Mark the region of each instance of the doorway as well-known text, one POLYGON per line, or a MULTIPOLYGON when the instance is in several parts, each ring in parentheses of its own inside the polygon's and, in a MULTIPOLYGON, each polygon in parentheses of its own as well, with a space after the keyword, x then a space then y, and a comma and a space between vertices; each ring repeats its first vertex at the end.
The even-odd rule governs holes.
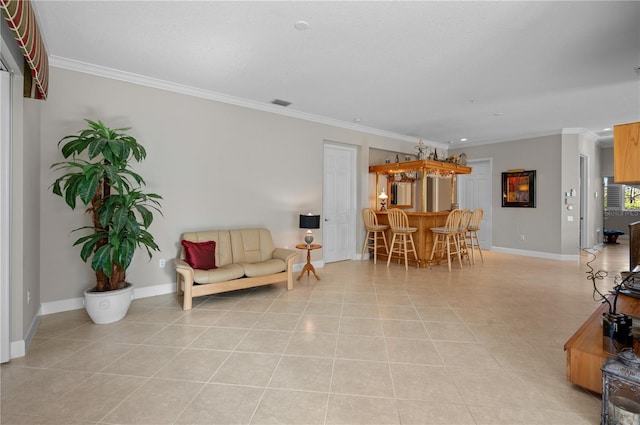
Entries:
POLYGON ((355 208, 356 178, 356 151, 355 147, 325 142, 323 148, 323 258, 326 263, 352 259, 352 255, 355 251, 355 208))
POLYGON ((587 229, 588 218, 587 220, 588 210, 586 206, 588 192, 588 162, 586 156, 580 155, 579 159, 580 167, 580 179, 579 183, 580 197, 579 205, 580 211, 579 210, 580 218, 579 241, 579 245, 581 249, 585 248, 589 248, 588 243, 589 243, 587 229))

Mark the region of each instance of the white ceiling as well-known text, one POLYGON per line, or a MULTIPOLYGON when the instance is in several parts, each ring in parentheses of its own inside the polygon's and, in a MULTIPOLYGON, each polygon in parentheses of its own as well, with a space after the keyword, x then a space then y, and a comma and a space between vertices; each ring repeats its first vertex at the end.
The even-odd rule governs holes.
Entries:
POLYGON ((640 2, 470 1, 349 2, 79 1, 33 1, 53 66, 108 73, 138 82, 142 76, 210 97, 315 119, 334 120, 369 131, 396 134, 407 140, 423 139, 458 146, 510 140, 584 127, 608 141, 611 133, 601 129, 640 119, 640 12, 640 2), (275 98, 293 102, 288 108, 269 104, 275 98), (309 26, 304 32, 293 25, 303 19, 309 26))

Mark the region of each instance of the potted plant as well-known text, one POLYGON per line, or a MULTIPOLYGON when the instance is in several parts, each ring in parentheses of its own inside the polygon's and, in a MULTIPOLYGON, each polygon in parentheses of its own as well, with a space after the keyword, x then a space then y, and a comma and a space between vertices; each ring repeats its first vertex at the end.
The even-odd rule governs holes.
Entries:
POLYGON ((54 163, 50 168, 65 173, 52 183, 52 193, 62 197, 71 209, 75 209, 79 200, 91 216, 92 224, 79 227, 73 231, 82 231, 83 235, 75 241, 74 246, 81 245, 80 256, 84 262, 89 262, 96 275, 96 285, 85 291, 85 308, 95 323, 110 323, 121 319, 125 316, 133 296, 133 287, 126 280, 126 270, 130 265, 136 249, 144 247, 150 259, 159 248, 152 235, 147 230, 152 223, 154 211, 160 213, 160 196, 154 193, 143 193, 144 179, 131 168, 132 161, 141 162, 146 156, 146 151, 135 138, 125 133, 131 128, 110 129, 101 121, 86 120, 88 127, 73 135, 63 137, 58 143, 65 161, 54 163), (112 296, 120 297, 125 305, 118 305, 112 296))
POLYGON ((593 282, 593 296, 594 300, 599 301, 603 304, 607 304, 607 311, 603 312, 602 322, 603 334, 603 350, 610 354, 618 354, 622 349, 633 346, 632 319, 629 315, 617 312, 617 301, 621 291, 628 289, 628 284, 634 277, 637 273, 637 269, 629 273, 623 278, 620 274, 616 275, 612 289, 608 295, 603 293, 597 286, 597 281, 602 280, 608 275, 606 271, 599 270, 595 272, 591 264, 597 258, 593 252, 585 251, 594 257, 586 263, 588 269, 587 274, 587 279, 593 282))

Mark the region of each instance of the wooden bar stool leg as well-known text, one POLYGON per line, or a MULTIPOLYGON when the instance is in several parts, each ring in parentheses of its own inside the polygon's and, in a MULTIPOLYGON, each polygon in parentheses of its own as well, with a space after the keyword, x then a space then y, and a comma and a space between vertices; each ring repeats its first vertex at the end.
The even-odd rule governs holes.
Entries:
POLYGON ((374 262, 374 266, 377 262, 377 232, 373 232, 373 250, 374 262))
POLYGON ((408 270, 408 262, 407 243, 407 235, 403 235, 403 241, 404 257, 405 269, 408 270))
POLYGON ((364 261, 364 258, 366 249, 368 246, 369 236, 371 232, 367 231, 364 241, 361 256, 364 261))
POLYGON ((456 247, 457 255, 459 262, 461 268, 463 268, 461 256, 461 246, 458 240, 457 236, 455 237, 454 238, 454 242, 456 247))
POLYGON ((387 255, 389 254, 389 249, 386 241, 386 237, 385 232, 379 232, 381 233, 381 237, 383 241, 387 255))
POLYGON ((450 245, 451 247, 450 240, 450 235, 449 235, 445 238, 447 238, 447 244, 446 242, 447 248, 447 253, 448 267, 450 273, 451 271, 451 254, 450 245))
POLYGON ((394 250, 396 236, 395 232, 392 237, 391 243, 390 246, 391 248, 388 257, 387 263, 387 267, 389 266, 394 250))

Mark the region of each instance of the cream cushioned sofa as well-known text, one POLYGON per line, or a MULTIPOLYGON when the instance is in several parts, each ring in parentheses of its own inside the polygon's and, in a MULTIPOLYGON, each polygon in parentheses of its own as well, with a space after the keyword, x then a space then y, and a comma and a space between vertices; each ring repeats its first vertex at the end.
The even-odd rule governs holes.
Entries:
POLYGON ((185 247, 181 248, 180 258, 176 259, 177 285, 177 295, 184 295, 183 310, 190 310, 192 306, 192 298, 200 296, 214 294, 286 281, 288 290, 293 290, 293 264, 298 253, 294 250, 274 247, 269 229, 258 228, 254 229, 222 230, 211 230, 195 232, 187 232, 182 235, 182 240, 197 243, 215 241, 215 269, 194 269, 185 260, 185 247))

